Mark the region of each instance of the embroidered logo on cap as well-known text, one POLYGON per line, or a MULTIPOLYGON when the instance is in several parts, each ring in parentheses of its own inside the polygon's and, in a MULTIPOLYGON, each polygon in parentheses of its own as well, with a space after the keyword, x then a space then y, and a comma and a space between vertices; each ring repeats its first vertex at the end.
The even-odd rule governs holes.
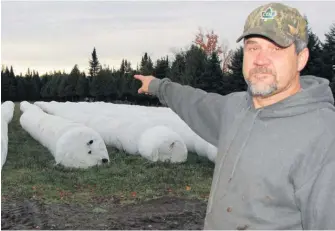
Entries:
POLYGON ((266 11, 261 12, 261 18, 265 21, 266 21, 270 19, 274 19, 274 18, 277 14, 278 13, 271 8, 272 7, 270 7, 265 10, 266 11))

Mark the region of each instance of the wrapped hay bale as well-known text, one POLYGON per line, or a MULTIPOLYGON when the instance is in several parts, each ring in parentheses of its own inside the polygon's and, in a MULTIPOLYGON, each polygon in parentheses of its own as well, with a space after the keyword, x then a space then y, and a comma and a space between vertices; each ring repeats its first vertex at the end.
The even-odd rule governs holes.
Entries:
POLYGON ((107 149, 103 140, 97 132, 90 128, 80 123, 77 123, 54 115, 50 115, 40 110, 27 110, 20 116, 20 123, 23 129, 28 132, 31 136, 50 151, 54 158, 57 164, 60 164, 66 167, 81 168, 86 168, 104 163, 109 163, 109 158, 107 149))
POLYGON ((8 124, 11 122, 13 117, 15 104, 11 101, 5 101, 1 106, 1 170, 7 159, 8 149, 8 124))
POLYGON ((154 161, 160 161, 183 162, 187 160, 187 149, 181 137, 171 129, 165 126, 160 126, 159 128, 151 129, 157 125, 151 121, 146 119, 140 118, 135 119, 127 113, 122 114, 119 110, 120 115, 116 116, 99 116, 94 114, 73 112, 69 108, 64 110, 64 107, 60 107, 54 103, 53 104, 43 103, 36 103, 46 111, 58 116, 82 123, 98 132, 102 137, 106 145, 114 147, 129 154, 136 155, 140 155, 149 160, 154 161), (143 133, 147 134, 149 138, 143 138, 143 133), (155 135, 151 132, 160 132, 155 135))

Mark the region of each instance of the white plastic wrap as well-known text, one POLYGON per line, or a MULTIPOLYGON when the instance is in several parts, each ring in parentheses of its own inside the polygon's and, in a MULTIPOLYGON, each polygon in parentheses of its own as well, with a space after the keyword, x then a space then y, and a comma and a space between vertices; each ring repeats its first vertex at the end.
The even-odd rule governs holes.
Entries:
MULTIPOLYGON (((178 134, 187 146, 188 151, 197 153, 200 156, 204 156, 213 161, 215 159, 217 148, 202 138, 198 135, 175 113, 170 108, 162 107, 150 107, 135 105, 116 104, 101 102, 90 103, 86 102, 78 102, 80 103, 68 102, 63 103, 53 102, 52 104, 43 102, 37 102, 38 105, 42 105, 50 111, 53 111, 57 109, 58 113, 62 113, 64 111, 70 112, 71 111, 82 112, 86 117, 89 115, 102 115, 115 120, 119 120, 119 118, 130 120, 130 121, 143 119, 150 120, 151 123, 155 125, 162 125, 166 126, 178 134)), ((66 117, 69 118, 70 113, 67 113, 66 117)))
POLYGON ((6 122, 9 123, 11 122, 13 117, 15 105, 12 101, 5 101, 5 102, 1 104, 1 114, 6 122))
POLYGON ((202 156, 207 157, 210 161, 215 162, 215 161, 217 154, 217 148, 213 145, 209 143, 204 143, 202 139, 198 136, 196 136, 194 142, 195 152, 200 156, 202 156))
POLYGON ((176 163, 185 162, 187 159, 187 154, 188 154, 186 145, 178 134, 174 132, 170 129, 165 126, 155 126, 145 130, 141 135, 138 144, 138 149, 142 156, 150 160, 154 161, 158 161, 176 163))
MULTIPOLYGON (((155 124, 146 119, 141 119, 139 118, 135 120, 126 115, 117 117, 97 116, 90 114, 74 112, 68 109, 58 109, 52 104, 41 103, 35 103, 49 113, 78 122, 82 123, 98 132, 104 140, 105 144, 126 152, 126 153, 134 155, 140 155, 151 161, 169 161, 173 162, 186 161, 187 157, 187 148, 182 139, 177 133, 166 127, 152 130, 152 131, 156 131, 161 133, 156 135, 156 137, 151 139, 142 139, 141 148, 139 150, 139 142, 143 133, 152 128, 155 127, 155 124), (165 147, 173 147, 175 143, 175 148, 169 149, 165 147), (157 158, 152 156, 157 154, 157 158), (175 155, 181 155, 178 157, 175 155)), ((146 133, 152 136, 150 132, 146 133)))
POLYGON ((129 153, 134 154, 139 154, 145 158, 154 161, 173 162, 171 163, 181 162, 185 162, 187 159, 187 148, 181 137, 175 132, 165 126, 157 126, 151 122, 145 119, 139 120, 123 120, 123 123, 118 126, 116 137, 117 141, 117 147, 124 150, 129 153))
POLYGON ((20 104, 20 111, 23 112, 24 112, 28 110, 41 110, 39 111, 43 110, 41 108, 26 101, 22 101, 20 104))
POLYGON ((20 116, 20 123, 23 129, 29 133, 33 138, 48 149, 55 158, 56 164, 60 164, 66 167, 81 168, 86 168, 105 163, 109 163, 109 156, 104 142, 100 135, 95 131, 80 123, 77 123, 57 116, 51 115, 39 110, 27 110, 20 116))
POLYGON ((43 110, 45 112, 52 115, 56 115, 69 120, 87 125, 88 122, 96 115, 88 113, 81 112, 83 111, 78 111, 74 108, 65 107, 61 107, 62 104, 58 103, 54 101, 50 102, 48 102, 38 101, 34 103, 34 106, 36 106, 43 110))
POLYGON ((5 101, 1 106, 1 170, 7 159, 8 149, 8 125, 12 120, 14 112, 14 108, 15 106, 13 102, 11 101, 5 101))
MULTIPOLYGON (((104 139, 105 143, 107 146, 116 147, 116 148, 122 146, 119 141, 117 135, 118 137, 118 132, 119 126, 120 126, 125 122, 121 119, 117 120, 104 116, 92 116, 94 117, 89 117, 87 122, 86 125, 91 128, 98 132, 102 137, 104 139)), ((67 116, 63 114, 65 117, 67 116)))

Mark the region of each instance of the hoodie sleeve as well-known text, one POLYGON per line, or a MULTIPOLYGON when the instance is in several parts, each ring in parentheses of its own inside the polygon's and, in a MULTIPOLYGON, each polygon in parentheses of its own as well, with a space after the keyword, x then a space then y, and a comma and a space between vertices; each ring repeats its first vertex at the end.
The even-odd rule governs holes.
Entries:
POLYGON ((295 192, 296 196, 298 200, 298 205, 301 211, 302 215, 302 221, 303 229, 323 230, 328 229, 335 229, 335 141, 333 141, 325 156, 323 163, 320 167, 306 183, 295 192))
POLYGON ((156 79, 152 80, 149 86, 149 94, 157 96, 161 103, 172 109, 181 119, 187 123, 192 130, 205 140, 217 147, 219 136, 221 111, 228 97, 213 93, 208 93, 200 89, 192 88, 192 87, 173 82, 167 78, 162 79, 156 79))

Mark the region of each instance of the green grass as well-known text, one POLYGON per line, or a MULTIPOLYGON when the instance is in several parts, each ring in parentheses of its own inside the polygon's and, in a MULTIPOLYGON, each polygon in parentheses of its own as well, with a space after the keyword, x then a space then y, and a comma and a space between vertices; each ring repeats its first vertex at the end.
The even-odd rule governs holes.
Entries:
POLYGON ((187 162, 181 164, 161 163, 153 163, 139 156, 130 155, 108 147, 110 159, 110 164, 106 166, 94 167, 85 170, 79 169, 70 169, 55 165, 54 159, 49 151, 35 140, 26 132, 22 128, 19 122, 21 114, 19 107, 19 103, 16 103, 13 119, 9 125, 8 132, 9 139, 7 160, 1 174, 2 192, 2 198, 33 198, 41 200, 45 202, 68 202, 89 203, 93 200, 115 197, 120 198, 123 203, 145 200, 170 195, 191 198, 196 198, 206 200, 209 194, 214 164, 208 160, 195 154, 190 153, 187 162))

